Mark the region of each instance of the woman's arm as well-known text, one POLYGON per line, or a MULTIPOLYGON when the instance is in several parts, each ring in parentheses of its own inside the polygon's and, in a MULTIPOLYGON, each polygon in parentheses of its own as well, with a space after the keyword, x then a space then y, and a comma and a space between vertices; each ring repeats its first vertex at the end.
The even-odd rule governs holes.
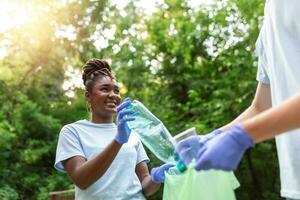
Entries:
POLYGON ((241 124, 245 131, 250 134, 254 141, 257 142, 263 141, 274 137, 279 134, 290 130, 295 129, 300 127, 300 93, 299 93, 293 97, 289 98, 288 100, 281 104, 258 115, 257 116, 245 121, 241 124))
POLYGON ((161 184, 159 183, 155 183, 153 182, 149 173, 149 171, 146 163, 143 161, 136 165, 136 169, 135 171, 141 183, 143 192, 145 196, 149 196, 156 192, 160 187, 161 184))
POLYGON ((106 171, 109 167, 119 151, 122 145, 117 142, 114 139, 101 153, 94 158, 88 161, 83 157, 81 156, 75 156, 63 161, 63 164, 66 171, 74 183, 81 189, 85 189, 88 187, 100 178, 106 171))
POLYGON ((100 178, 106 171, 114 160, 122 145, 122 144, 127 143, 130 135, 131 131, 128 127, 127 122, 135 119, 131 116, 135 113, 133 111, 125 109, 131 102, 127 100, 118 106, 117 111, 117 133, 114 140, 99 154, 94 158, 88 161, 84 157, 80 156, 75 156, 64 161, 63 162, 64 167, 68 174, 76 185, 80 188, 84 189, 88 187, 100 178))
POLYGON ((257 87, 255 96, 250 106, 241 114, 235 119, 231 122, 224 126, 218 129, 225 131, 229 129, 236 124, 243 121, 251 118, 268 109, 271 108, 271 96, 270 85, 268 84, 259 83, 257 87))

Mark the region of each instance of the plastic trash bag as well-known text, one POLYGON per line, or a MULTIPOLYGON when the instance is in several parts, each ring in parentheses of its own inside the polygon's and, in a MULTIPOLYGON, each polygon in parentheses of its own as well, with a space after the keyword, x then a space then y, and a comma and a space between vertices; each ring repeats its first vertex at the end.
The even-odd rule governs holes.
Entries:
POLYGON ((232 172, 227 172, 219 170, 207 170, 197 171, 194 169, 194 165, 191 164, 185 172, 179 175, 171 175, 166 172, 166 177, 164 185, 163 200, 236 200, 234 190, 240 186, 238 181, 232 172))

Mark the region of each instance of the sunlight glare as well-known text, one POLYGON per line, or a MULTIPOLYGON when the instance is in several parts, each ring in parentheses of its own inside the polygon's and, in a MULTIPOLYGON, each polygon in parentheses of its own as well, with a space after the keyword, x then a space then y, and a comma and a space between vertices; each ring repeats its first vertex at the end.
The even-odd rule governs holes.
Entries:
POLYGON ((30 13, 27 6, 26 8, 24 5, 12 3, 13 2, 0 2, 0 11, 1 9, 0 16, 1 21, 0 26, 0 32, 2 32, 2 33, 9 29, 22 25, 29 21, 31 16, 28 14, 30 13))

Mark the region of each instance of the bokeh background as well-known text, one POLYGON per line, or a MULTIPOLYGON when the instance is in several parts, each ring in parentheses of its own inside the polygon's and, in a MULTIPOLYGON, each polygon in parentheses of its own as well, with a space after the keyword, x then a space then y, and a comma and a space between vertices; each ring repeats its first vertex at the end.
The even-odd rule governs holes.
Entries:
MULTIPOLYGON (((255 44, 263 18, 264 0, 213 0, 209 1, 173 0, 110 0, 87 0, 0 0, 0 194, 0 200, 30 199, 48 199, 49 192, 65 190, 74 188, 66 174, 55 171, 53 167, 58 134, 63 125, 89 116, 84 98, 81 77, 81 67, 90 58, 106 59, 112 66, 122 87, 122 96, 140 100, 158 117, 163 121, 173 135, 193 126, 197 129, 198 134, 205 134, 229 122, 250 105, 256 88, 256 73, 257 59, 254 52, 255 44)), ((247 151, 235 174, 242 185, 236 192, 237 200, 279 200, 279 177, 276 151, 273 140, 256 145, 255 149, 247 151)), ((151 159, 150 168, 162 164, 149 152, 151 159)), ((162 198, 162 189, 149 199, 158 200, 162 198)))

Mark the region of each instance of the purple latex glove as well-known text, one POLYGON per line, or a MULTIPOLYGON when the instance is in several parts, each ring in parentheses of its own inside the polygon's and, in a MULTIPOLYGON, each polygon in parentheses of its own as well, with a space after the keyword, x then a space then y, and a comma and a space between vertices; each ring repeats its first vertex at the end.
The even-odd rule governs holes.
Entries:
POLYGON ((154 183, 163 183, 165 179, 165 171, 166 171, 170 168, 174 166, 175 165, 169 164, 164 164, 160 166, 155 168, 152 168, 151 173, 151 178, 154 183))
POLYGON ((239 125, 236 125, 227 131, 223 133, 218 135, 206 143, 199 151, 196 160, 195 170, 204 170, 213 168, 215 169, 219 169, 227 171, 231 171, 236 169, 245 151, 250 147, 254 147, 255 143, 248 133, 245 132, 243 128, 239 125))
POLYGON ((217 129, 208 134, 204 135, 194 136, 189 137, 186 139, 181 141, 177 144, 175 148, 175 152, 179 155, 179 160, 180 160, 186 165, 184 166, 188 166, 190 162, 191 162, 193 158, 196 158, 196 156, 200 148, 208 141, 213 138, 217 135, 221 133, 222 133, 222 131, 217 129))
POLYGON ((135 120, 135 118, 131 116, 135 114, 134 111, 126 109, 126 108, 131 102, 132 101, 128 98, 126 98, 117 108, 117 133, 115 137, 115 140, 120 144, 122 144, 127 143, 130 135, 131 131, 126 122, 135 120))

